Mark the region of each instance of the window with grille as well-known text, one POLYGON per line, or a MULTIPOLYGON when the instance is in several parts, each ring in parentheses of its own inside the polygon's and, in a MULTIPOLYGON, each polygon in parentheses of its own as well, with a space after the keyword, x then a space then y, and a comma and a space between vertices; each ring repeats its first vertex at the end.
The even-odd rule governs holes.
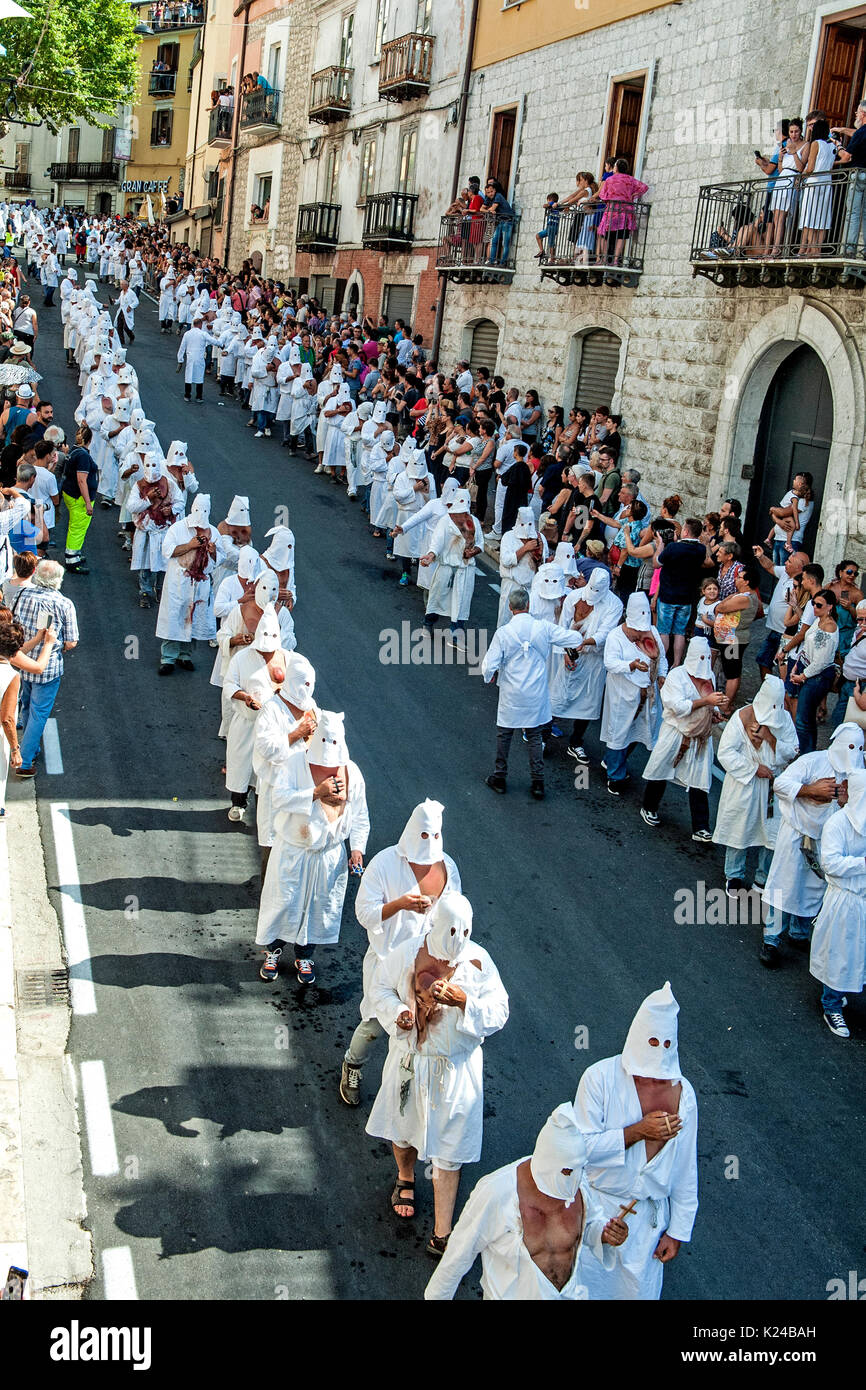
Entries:
POLYGON ((359 190, 359 201, 365 202, 368 196, 375 191, 375 185, 377 150, 377 138, 373 137, 365 141, 362 148, 360 185, 359 190))
POLYGON ((154 110, 152 116, 151 135, 150 146, 170 146, 172 139, 173 109, 154 110))
POLYGON ((432 0, 417 0, 416 13, 416 21, 414 33, 425 34, 430 34, 432 13, 432 0))
POLYGON ((401 138, 398 181, 398 191, 405 193, 413 193, 415 188, 417 138, 418 132, 416 127, 411 130, 404 132, 401 138))
POLYGON ((80 131, 78 127, 70 127, 67 138, 67 162, 71 164, 77 163, 79 157, 80 131))

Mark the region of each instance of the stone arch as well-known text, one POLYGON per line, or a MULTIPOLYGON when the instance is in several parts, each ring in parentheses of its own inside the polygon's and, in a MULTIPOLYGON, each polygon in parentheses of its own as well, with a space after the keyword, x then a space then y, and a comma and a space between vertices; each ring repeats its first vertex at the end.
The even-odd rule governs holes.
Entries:
POLYGON ((562 381, 561 402, 566 407, 566 416, 574 398, 578 383, 583 339, 593 331, 604 330, 616 335, 621 343, 619 367, 617 374, 614 395, 609 408, 618 412, 627 358, 630 329, 628 322, 616 314, 606 310, 598 309, 578 315, 566 327, 564 337, 567 350, 562 381))
POLYGON ((829 378, 833 404, 833 436, 827 465, 816 558, 828 569, 843 557, 848 531, 846 520, 857 515, 857 485, 866 420, 866 392, 862 366, 845 320, 827 305, 811 301, 802 296, 794 296, 761 319, 750 329, 731 363, 718 416, 708 492, 708 506, 716 508, 726 496, 735 496, 746 504, 762 407, 777 369, 799 345, 808 344, 821 360, 829 378))
POLYGON ((353 269, 347 280, 343 297, 342 307, 348 310, 350 306, 353 289, 357 294, 357 304, 355 310, 355 315, 359 322, 364 318, 365 288, 362 273, 357 269, 353 269))
POLYGON ((497 327, 499 334, 499 347, 500 353, 504 342, 506 317, 504 312, 498 308, 490 305, 485 305, 484 310, 476 313, 464 323, 461 330, 460 347, 458 360, 469 360, 471 354, 473 333, 477 324, 485 320, 493 322, 497 327))

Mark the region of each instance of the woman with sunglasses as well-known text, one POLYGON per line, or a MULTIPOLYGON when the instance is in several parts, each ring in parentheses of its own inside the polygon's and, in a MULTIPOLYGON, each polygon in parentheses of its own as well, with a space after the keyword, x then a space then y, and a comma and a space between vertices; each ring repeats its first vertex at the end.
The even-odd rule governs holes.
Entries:
POLYGON ((836 598, 831 588, 819 589, 811 600, 815 618, 804 637, 795 669, 789 677, 790 682, 798 691, 795 725, 801 754, 815 752, 817 745, 817 710, 830 688, 835 674, 835 658, 840 633, 836 619, 836 598))

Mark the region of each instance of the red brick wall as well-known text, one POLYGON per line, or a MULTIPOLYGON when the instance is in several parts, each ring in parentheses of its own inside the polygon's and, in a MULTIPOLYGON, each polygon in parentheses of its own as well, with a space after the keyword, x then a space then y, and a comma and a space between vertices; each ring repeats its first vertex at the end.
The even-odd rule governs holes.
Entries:
POLYGON ((295 276, 311 278, 315 275, 348 280, 354 271, 360 272, 364 286, 364 313, 379 314, 383 301, 383 286, 390 283, 404 284, 417 283, 418 287, 415 299, 415 321, 412 325, 413 331, 422 333, 427 347, 431 345, 435 316, 435 304, 438 294, 438 277, 435 270, 436 246, 413 246, 412 256, 427 257, 428 267, 419 275, 406 269, 407 257, 361 249, 341 250, 331 257, 315 256, 300 252, 296 255, 295 276))

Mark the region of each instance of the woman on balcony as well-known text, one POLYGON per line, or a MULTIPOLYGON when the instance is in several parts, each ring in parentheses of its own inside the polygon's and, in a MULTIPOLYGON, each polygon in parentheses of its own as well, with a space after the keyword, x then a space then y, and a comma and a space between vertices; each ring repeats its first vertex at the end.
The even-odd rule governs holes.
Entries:
POLYGON ((820 256, 822 244, 832 223, 833 197, 830 171, 835 163, 837 155, 836 147, 831 141, 828 120, 818 118, 811 125, 811 141, 803 149, 804 162, 802 167, 804 175, 799 220, 801 239, 798 255, 803 258, 820 256))
MULTIPOLYGON (((606 264, 615 267, 622 266, 625 244, 637 228, 634 204, 649 191, 647 185, 630 175, 628 161, 621 157, 615 161, 613 174, 601 184, 597 196, 606 206, 598 228, 598 239, 601 244, 602 238, 607 251, 606 264), (614 244, 612 255, 610 251, 610 239, 612 235, 614 244)), ((603 281, 607 285, 617 285, 622 283, 618 277, 606 274, 603 281)), ((593 199, 586 202, 584 206, 589 206, 593 199)))
POLYGON ((768 255, 772 258, 779 258, 782 254, 782 246, 788 214, 795 211, 795 183, 797 175, 803 167, 800 157, 804 150, 805 143, 802 134, 802 124, 797 120, 790 120, 788 138, 781 143, 779 158, 780 171, 770 201, 770 211, 772 220, 771 239, 768 255))

